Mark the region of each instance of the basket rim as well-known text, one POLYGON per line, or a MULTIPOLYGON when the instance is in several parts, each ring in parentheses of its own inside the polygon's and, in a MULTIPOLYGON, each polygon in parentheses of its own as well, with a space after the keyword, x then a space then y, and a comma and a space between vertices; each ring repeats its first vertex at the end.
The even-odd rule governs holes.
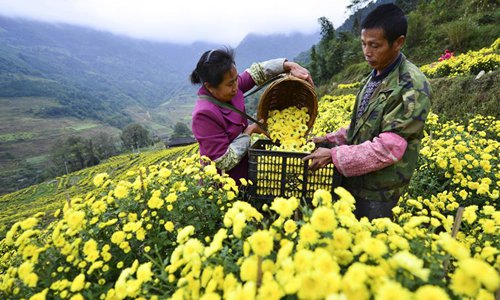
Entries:
POLYGON ((269 93, 273 90, 273 88, 282 83, 286 81, 292 81, 299 82, 306 87, 306 90, 311 93, 313 99, 312 106, 312 110, 309 114, 310 118, 307 123, 308 129, 306 135, 310 132, 315 122, 317 116, 318 106, 318 99, 317 94, 314 88, 310 83, 291 74, 287 74, 281 78, 271 83, 265 90, 260 97, 257 109, 257 119, 263 119, 265 124, 267 125, 267 113, 264 118, 264 103, 267 98, 269 93))

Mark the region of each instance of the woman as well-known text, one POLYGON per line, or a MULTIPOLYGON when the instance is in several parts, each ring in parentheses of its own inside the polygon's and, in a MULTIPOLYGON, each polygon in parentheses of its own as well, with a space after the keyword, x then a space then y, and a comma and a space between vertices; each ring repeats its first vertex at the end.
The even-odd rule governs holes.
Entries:
POLYGON ((199 144, 200 155, 208 157, 214 161, 219 172, 225 172, 239 183, 239 178, 248 178, 248 161, 247 152, 250 145, 250 134, 264 132, 256 123, 249 125, 247 119, 233 110, 215 104, 213 98, 222 102, 230 104, 239 110, 245 112, 244 93, 256 85, 260 85, 272 77, 281 73, 288 72, 297 77, 313 83, 308 71, 296 63, 290 62, 283 58, 275 59, 259 63, 255 63, 248 69, 238 76, 234 60, 234 53, 231 48, 207 50, 200 58, 190 77, 192 84, 201 84, 198 94, 198 99, 192 114, 192 131, 199 144))

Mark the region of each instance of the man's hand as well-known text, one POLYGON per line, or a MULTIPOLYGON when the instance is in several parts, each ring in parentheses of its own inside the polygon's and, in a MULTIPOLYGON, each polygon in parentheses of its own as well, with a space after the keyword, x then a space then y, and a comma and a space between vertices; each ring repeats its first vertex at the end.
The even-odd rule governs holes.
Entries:
POLYGON ((326 137, 327 136, 315 136, 317 137, 313 137, 307 141, 310 141, 316 144, 319 143, 323 143, 328 141, 326 137))
POLYGON ((318 148, 318 149, 309 155, 305 156, 302 161, 312 160, 311 161, 308 168, 313 172, 331 163, 332 163, 331 153, 331 149, 325 148, 318 148))

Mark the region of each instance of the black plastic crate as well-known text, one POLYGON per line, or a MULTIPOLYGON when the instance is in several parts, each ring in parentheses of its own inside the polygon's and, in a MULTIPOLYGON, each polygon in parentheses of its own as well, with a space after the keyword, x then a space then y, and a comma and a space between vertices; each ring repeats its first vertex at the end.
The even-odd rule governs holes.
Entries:
POLYGON ((254 183, 249 188, 249 195, 251 199, 272 201, 276 197, 284 197, 288 198, 293 196, 302 199, 311 200, 315 191, 319 189, 327 190, 333 193, 333 189, 339 185, 338 175, 334 170, 333 163, 314 172, 310 172, 308 168, 309 161, 304 162, 301 158, 306 157, 307 153, 277 151, 265 150, 266 146, 273 143, 269 140, 257 140, 249 149, 249 179, 254 183))

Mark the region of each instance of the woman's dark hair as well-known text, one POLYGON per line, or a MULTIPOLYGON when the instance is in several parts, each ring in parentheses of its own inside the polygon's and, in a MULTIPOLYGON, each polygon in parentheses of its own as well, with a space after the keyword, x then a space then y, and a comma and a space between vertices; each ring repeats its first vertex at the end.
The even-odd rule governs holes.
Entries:
POLYGON ((230 71, 232 67, 235 63, 234 58, 234 51, 231 47, 226 47, 221 49, 215 49, 204 52, 200 58, 195 69, 190 75, 190 79, 192 84, 202 84, 207 81, 211 86, 217 87, 223 80, 224 74, 230 71))
POLYGON ((406 37, 407 31, 407 19, 403 11, 399 7, 394 4, 385 4, 377 7, 366 16, 361 25, 361 29, 372 29, 379 28, 383 29, 385 36, 391 46, 395 40, 402 35, 406 37))

